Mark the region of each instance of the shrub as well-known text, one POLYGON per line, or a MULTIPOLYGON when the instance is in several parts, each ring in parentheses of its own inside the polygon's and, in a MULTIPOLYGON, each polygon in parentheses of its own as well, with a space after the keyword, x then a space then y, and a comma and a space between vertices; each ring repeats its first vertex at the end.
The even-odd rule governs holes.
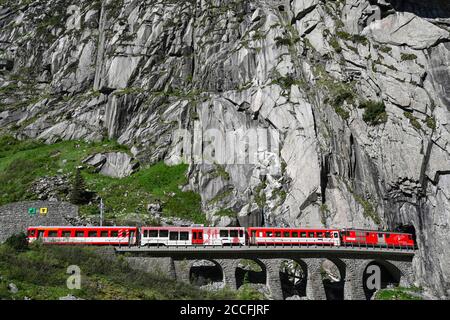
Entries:
POLYGON ((73 182, 72 188, 70 194, 70 202, 74 204, 85 204, 88 202, 88 198, 87 193, 85 189, 85 183, 83 178, 79 169, 77 169, 73 182))
POLYGON ((415 54, 408 54, 402 53, 401 56, 401 60, 404 61, 414 60, 418 58, 417 57, 415 54))
POLYGON ((427 116, 425 121, 428 127, 433 130, 436 129, 436 121, 434 117, 427 116))
POLYGON ((12 248, 17 251, 24 251, 28 249, 28 245, 27 236, 23 233, 18 233, 20 234, 15 234, 9 237, 6 241, 6 245, 12 248))
POLYGON ((363 120, 370 125, 376 125, 387 122, 387 114, 385 111, 385 106, 384 102, 379 102, 373 101, 369 100, 371 101, 365 101, 360 104, 360 108, 366 109, 365 110, 363 116, 363 120))
POLYGON ((404 116, 409 119, 410 122, 412 126, 416 129, 421 129, 421 125, 417 119, 413 114, 412 112, 404 112, 404 116))

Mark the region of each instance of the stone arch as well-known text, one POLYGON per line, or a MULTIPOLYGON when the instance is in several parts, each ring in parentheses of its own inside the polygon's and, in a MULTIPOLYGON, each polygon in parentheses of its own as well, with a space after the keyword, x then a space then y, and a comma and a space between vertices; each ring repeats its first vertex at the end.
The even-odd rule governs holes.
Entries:
POLYGON ((392 285, 398 287, 404 274, 396 265, 385 260, 379 259, 375 260, 370 260, 363 265, 362 283, 365 296, 366 300, 370 300, 377 289, 382 289, 392 285), (372 265, 375 268, 371 268, 372 265))
POLYGON ((258 284, 262 284, 266 285, 267 281, 267 272, 265 264, 258 259, 241 259, 235 270, 236 284, 236 289, 238 289, 245 283, 258 284))
POLYGON ((285 259, 280 262, 280 267, 279 272, 281 288, 283 294, 283 298, 286 299, 290 297, 298 296, 299 298, 306 297, 306 290, 308 273, 308 269, 306 263, 300 259, 285 259))
POLYGON ((199 287, 207 285, 211 285, 212 283, 216 283, 220 282, 222 287, 225 283, 225 278, 223 270, 221 264, 214 260, 210 259, 199 259, 190 261, 189 266, 189 282, 194 285, 199 287))
POLYGON ((321 267, 321 271, 322 281, 327 301, 328 300, 344 300, 344 292, 346 277, 346 264, 341 260, 337 258, 327 258, 323 260, 321 267))

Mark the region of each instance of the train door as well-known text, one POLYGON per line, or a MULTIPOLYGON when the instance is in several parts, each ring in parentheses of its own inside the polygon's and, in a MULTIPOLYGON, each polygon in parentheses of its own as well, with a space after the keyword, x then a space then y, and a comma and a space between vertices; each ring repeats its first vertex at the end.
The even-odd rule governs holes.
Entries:
POLYGON ((385 234, 383 233, 378 233, 378 240, 377 244, 383 246, 387 245, 386 244, 385 238, 385 234))
POLYGON ((203 230, 199 229, 193 229, 192 232, 192 244, 197 245, 203 244, 204 243, 203 238, 203 230))
POLYGON ((250 239, 250 244, 256 244, 256 230, 252 230, 251 232, 250 239))
POLYGON ((136 232, 133 230, 129 230, 129 237, 128 242, 129 246, 132 245, 136 244, 135 243, 135 239, 133 238, 136 236, 136 232))
POLYGON ((37 239, 43 238, 44 236, 44 232, 46 231, 42 230, 39 230, 37 235, 37 239))

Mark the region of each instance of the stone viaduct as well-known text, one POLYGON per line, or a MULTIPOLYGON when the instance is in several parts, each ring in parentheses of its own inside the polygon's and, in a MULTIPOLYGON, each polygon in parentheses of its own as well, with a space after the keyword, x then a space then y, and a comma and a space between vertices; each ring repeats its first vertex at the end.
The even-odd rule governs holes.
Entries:
POLYGON ((366 281, 371 274, 368 270, 368 266, 377 265, 383 279, 389 278, 391 283, 402 286, 412 286, 413 278, 412 261, 414 253, 412 250, 363 248, 296 247, 276 248, 272 247, 250 248, 211 248, 203 247, 194 249, 184 247, 182 248, 116 248, 116 253, 124 254, 131 266, 138 269, 150 272, 161 272, 173 279, 189 283, 191 270, 195 263, 202 260, 208 260, 215 264, 221 271, 224 284, 232 289, 238 289, 237 272, 239 263, 244 259, 253 261, 259 265, 265 274, 265 283, 272 299, 280 300, 285 298, 281 284, 280 269, 284 261, 293 261, 301 266, 306 284, 306 298, 313 300, 325 300, 327 296, 324 287, 322 266, 324 261, 329 260, 336 266, 340 274, 340 281, 343 288, 343 299, 348 300, 363 300, 368 299, 366 281))

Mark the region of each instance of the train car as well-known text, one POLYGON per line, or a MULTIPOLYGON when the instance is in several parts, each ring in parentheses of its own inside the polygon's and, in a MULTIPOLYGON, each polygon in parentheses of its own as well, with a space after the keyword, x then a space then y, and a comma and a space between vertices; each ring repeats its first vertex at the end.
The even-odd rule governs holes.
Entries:
POLYGON ((370 230, 348 229, 343 229, 341 232, 341 241, 342 245, 364 245, 386 247, 414 247, 415 245, 414 240, 412 234, 393 232, 376 231, 370 230))
POLYGON ((175 227, 142 227, 140 230, 140 242, 141 246, 151 246, 158 245, 173 246, 182 245, 186 246, 205 245, 216 245, 220 246, 225 245, 245 245, 245 228, 241 227, 175 227))
POLYGON ((319 245, 340 246, 340 231, 336 229, 315 229, 293 228, 281 228, 259 227, 247 228, 247 234, 249 245, 264 245, 268 244, 273 245, 319 245))
POLYGON ((137 244, 137 236, 138 228, 122 226, 118 227, 87 227, 53 226, 37 226, 28 228, 28 239, 29 243, 39 240, 46 244, 56 244, 60 245, 64 244, 79 245, 133 245, 137 244))

